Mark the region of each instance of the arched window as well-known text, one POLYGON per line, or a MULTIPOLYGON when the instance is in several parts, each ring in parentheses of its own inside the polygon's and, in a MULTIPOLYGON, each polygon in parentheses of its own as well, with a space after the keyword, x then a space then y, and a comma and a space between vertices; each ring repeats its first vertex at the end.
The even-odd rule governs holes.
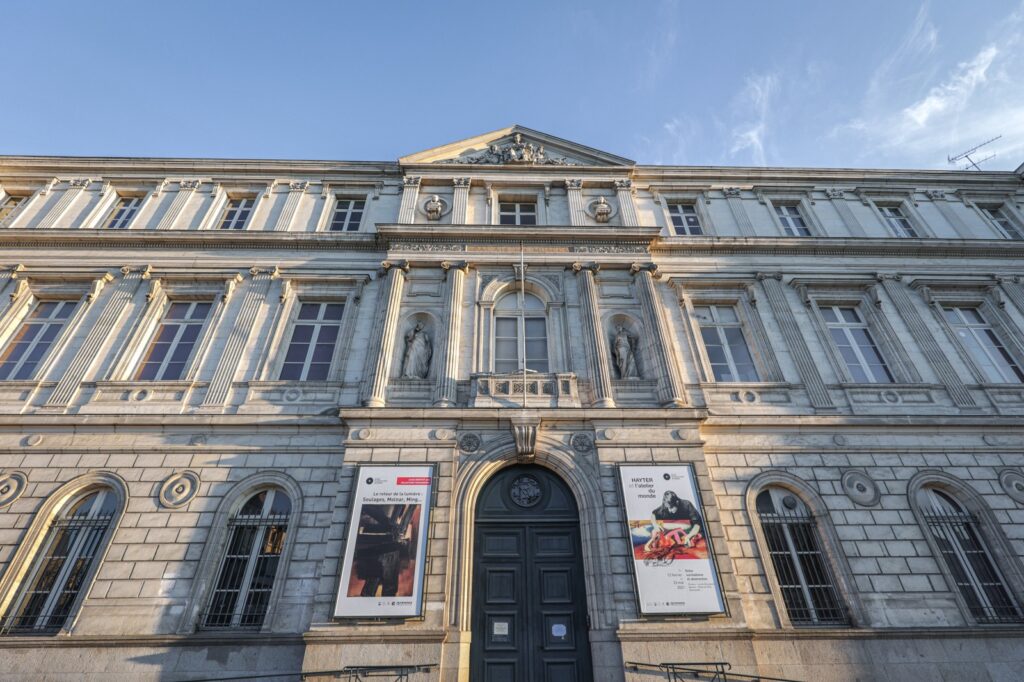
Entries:
POLYGON ((829 563, 822 551, 816 520, 805 503, 790 490, 779 487, 768 487, 757 494, 755 505, 774 572, 789 619, 792 624, 807 626, 848 624, 849 618, 846 609, 839 595, 829 563))
POLYGON ((527 370, 545 373, 549 371, 546 307, 540 299, 528 293, 517 292, 510 293, 499 299, 494 308, 494 373, 509 373, 523 370, 525 364, 527 370))
POLYGON ((253 494, 229 520, 227 544, 203 624, 207 628, 261 628, 267 614, 271 595, 285 542, 292 505, 288 495, 279 489, 266 489, 253 494))
POLYGON ((20 592, 12 602, 3 619, 3 632, 48 633, 60 631, 68 621, 81 593, 87 588, 87 582, 109 539, 109 532, 119 508, 118 496, 110 488, 99 488, 80 494, 63 507, 51 523, 39 551, 20 592))
POLYGON ((925 486, 916 491, 916 502, 931 539, 972 618, 981 623, 1021 622, 1022 614, 980 530, 978 519, 947 492, 931 486, 925 486))

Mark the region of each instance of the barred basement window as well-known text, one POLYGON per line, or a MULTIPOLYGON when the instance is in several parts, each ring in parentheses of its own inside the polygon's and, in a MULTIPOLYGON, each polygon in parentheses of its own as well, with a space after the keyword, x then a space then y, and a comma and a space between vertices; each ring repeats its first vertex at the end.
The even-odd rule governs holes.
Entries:
POLYGON ((334 212, 328 229, 331 231, 356 231, 359 229, 365 208, 365 200, 361 200, 341 198, 337 198, 334 212))
POLYGON ((284 380, 316 381, 327 379, 339 334, 344 305, 340 303, 328 303, 302 302, 297 318, 292 328, 290 340, 279 379, 284 380))
POLYGON ((244 229, 249 219, 256 202, 255 198, 230 198, 224 209, 219 226, 220 229, 244 229))
POLYGON ((828 561, 822 552, 817 523, 807 506, 794 493, 782 488, 768 488, 757 494, 756 507, 774 571, 790 621, 796 626, 846 625, 849 621, 847 611, 839 596, 828 561))
POLYGON ((204 628, 260 628, 264 623, 284 545, 292 506, 289 497, 280 489, 267 489, 252 495, 228 523, 228 537, 226 551, 203 623, 204 628))
POLYGON ((687 204, 676 203, 668 205, 675 235, 687 235, 691 236, 704 234, 703 232, 698 214, 694 204, 687 204))
POLYGON ((23 584, 24 588, 11 604, 0 625, 0 633, 56 633, 64 627, 80 595, 87 586, 86 580, 108 541, 108 533, 118 506, 117 497, 112 490, 105 488, 91 491, 76 498, 52 522, 43 541, 38 557, 23 584))
POLYGON ((917 502, 928 530, 972 618, 981 623, 1016 623, 1022 621, 1022 611, 1012 596, 979 530, 979 521, 948 494, 934 488, 924 487, 917 492, 917 502))
POLYGON ((19 329, 12 337, 0 358, 0 380, 26 380, 32 378, 38 366, 43 360, 68 321, 77 305, 77 301, 40 301, 28 315, 19 329))
POLYGON ((117 229, 123 229, 128 227, 140 208, 142 201, 142 197, 125 196, 118 198, 117 202, 108 216, 104 224, 104 228, 117 229))

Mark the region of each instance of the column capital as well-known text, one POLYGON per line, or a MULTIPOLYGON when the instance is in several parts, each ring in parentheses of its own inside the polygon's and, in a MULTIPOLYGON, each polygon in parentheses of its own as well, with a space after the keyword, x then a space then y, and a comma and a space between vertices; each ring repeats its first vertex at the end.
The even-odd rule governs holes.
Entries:
POLYGON ((765 273, 767 272, 757 272, 755 275, 755 279, 758 281, 763 281, 767 279, 774 279, 781 282, 783 278, 782 272, 765 273))
POLYGON ((406 260, 398 261, 385 260, 380 263, 381 273, 379 274, 385 274, 393 267, 401 271, 406 273, 409 271, 410 267, 409 261, 406 260))
POLYGON ((250 274, 254 279, 260 276, 267 276, 268 279, 275 279, 280 276, 280 272, 277 266, 270 268, 258 266, 254 266, 249 269, 250 274))
POLYGON ((449 271, 453 269, 462 271, 463 273, 467 273, 470 267, 469 261, 449 261, 445 260, 440 263, 440 266, 446 275, 449 271))
POLYGON ((120 268, 123 278, 136 273, 140 275, 141 279, 145 280, 150 279, 152 272, 152 265, 139 266, 125 265, 120 268))
POLYGON ((895 273, 890 273, 878 272, 875 277, 876 281, 880 282, 891 281, 899 282, 902 281, 902 275, 895 273))
POLYGON ((633 182, 629 179, 619 179, 614 181, 614 185, 616 190, 620 192, 623 191, 631 191, 633 187, 633 182))
POLYGON ((657 277, 659 269, 657 264, 652 262, 650 263, 633 262, 630 267, 630 274, 635 275, 641 272, 649 272, 652 277, 657 277))
POLYGON ((310 181, 306 180, 300 181, 293 181, 289 182, 289 191, 298 192, 305 192, 310 185, 310 181))
POLYGON ((421 177, 417 176, 404 176, 403 179, 403 187, 414 187, 419 188, 421 181, 421 177))
POLYGON ((566 189, 571 190, 581 190, 583 181, 577 177, 573 179, 566 179, 565 181, 566 189))
POLYGON ((456 187, 471 187, 471 177, 457 177, 453 179, 453 185, 456 187))
POLYGON ((595 262, 584 263, 578 261, 571 264, 571 268, 575 274, 579 274, 582 271, 588 271, 596 275, 599 272, 601 267, 599 263, 595 262))
POLYGON ((184 179, 179 181, 179 191, 193 191, 197 189, 201 185, 201 181, 197 179, 184 179))
POLYGON ((82 189, 87 188, 91 183, 93 181, 89 178, 77 178, 69 180, 69 188, 75 188, 82 189))

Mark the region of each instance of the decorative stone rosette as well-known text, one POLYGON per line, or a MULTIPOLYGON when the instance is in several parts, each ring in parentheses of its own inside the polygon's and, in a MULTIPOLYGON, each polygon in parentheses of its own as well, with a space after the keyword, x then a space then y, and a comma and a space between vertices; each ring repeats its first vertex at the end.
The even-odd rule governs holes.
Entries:
POLYGON ((172 474, 161 484, 158 495, 161 505, 167 508, 173 509, 182 507, 194 498, 199 491, 200 479, 199 475, 192 471, 185 471, 172 474))

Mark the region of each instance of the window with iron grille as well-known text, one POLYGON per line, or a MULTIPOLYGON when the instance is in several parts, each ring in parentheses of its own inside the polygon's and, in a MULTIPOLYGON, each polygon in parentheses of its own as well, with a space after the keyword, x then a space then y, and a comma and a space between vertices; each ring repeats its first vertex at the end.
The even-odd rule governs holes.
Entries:
POLYGON ((55 633, 64 628, 80 595, 87 587, 86 583, 108 540, 108 532, 118 508, 117 497, 111 489, 104 488, 86 493, 73 500, 52 522, 20 592, 12 602, 0 625, 0 633, 55 633))
POLYGON ((524 366, 528 371, 549 372, 549 365, 546 327, 545 304, 535 296, 516 292, 502 297, 495 306, 494 331, 494 372, 499 373, 509 373, 523 370, 524 366))
POLYGON ((260 628, 264 624, 283 550, 291 511, 291 501, 285 493, 278 489, 267 489, 252 495, 229 521, 226 547, 208 609, 203 619, 203 628, 260 628))
POLYGON ((142 197, 130 196, 118 197, 117 202, 109 214, 104 224, 104 228, 117 229, 123 229, 128 227, 140 208, 142 201, 142 197))
MULTIPOLYGON (((985 207, 982 210, 999 231, 1006 239, 1017 240, 1024 240, 1024 235, 1014 222, 1008 217, 1002 208, 998 207, 985 207)), ((1 219, 3 214, 0 214, 1 219)))
POLYGON ((1024 382, 1024 373, 1003 342, 978 308, 972 307, 942 306, 943 314, 963 348, 984 376, 986 381, 997 383, 1009 383, 1024 382))
POLYGON ((223 212, 219 226, 219 229, 244 229, 249 219, 256 202, 255 198, 229 198, 223 212))
POLYGON ((868 326, 855 306, 821 305, 819 309, 831 337, 853 381, 860 383, 892 383, 894 379, 882 356, 868 326))
POLYGON ((359 230, 365 207, 365 200, 342 198, 337 198, 334 210, 329 227, 329 231, 357 231, 359 230))
POLYGON ((674 233, 677 235, 684 235, 691 236, 704 234, 702 228, 695 204, 672 203, 668 205, 669 211, 673 226, 674 233))
POLYGON ((135 376, 136 380, 170 381, 179 380, 183 377, 201 332, 212 308, 212 303, 199 301, 181 301, 170 303, 164 316, 146 352, 135 376))
POLYGON ((813 235, 798 205, 794 204, 776 204, 774 207, 776 214, 784 232, 788 236, 802 237, 813 235))
POLYGON ((0 224, 13 214, 16 209, 22 204, 26 197, 20 196, 8 195, 0 205, 0 224))
POLYGON ((928 530, 972 618, 981 623, 1016 623, 1022 621, 1022 611, 1012 596, 979 530, 977 519, 948 494, 937 489, 924 487, 917 492, 918 505, 928 530))
POLYGON ((0 356, 0 380, 25 380, 33 378, 35 371, 44 359, 70 318, 77 305, 77 301, 39 301, 15 333, 0 356))
POLYGON ((695 306, 694 314, 699 325, 702 340, 716 382, 758 382, 759 377, 738 316, 735 307, 726 305, 695 306))
POLYGON ((757 495, 755 504, 777 582, 791 623, 798 626, 844 625, 848 623, 848 614, 836 588, 829 562, 823 554, 816 521, 807 506, 793 492, 780 488, 767 488, 757 495))
POLYGON ((889 226, 897 237, 906 238, 916 238, 920 236, 900 207, 896 206, 880 206, 879 211, 889 226))
POLYGON ((537 206, 535 202, 499 202, 499 223, 502 225, 537 225, 537 206))
POLYGON ((279 379, 284 380, 316 381, 327 379, 339 334, 344 305, 340 303, 301 302, 296 320, 292 327, 291 335, 279 379))

